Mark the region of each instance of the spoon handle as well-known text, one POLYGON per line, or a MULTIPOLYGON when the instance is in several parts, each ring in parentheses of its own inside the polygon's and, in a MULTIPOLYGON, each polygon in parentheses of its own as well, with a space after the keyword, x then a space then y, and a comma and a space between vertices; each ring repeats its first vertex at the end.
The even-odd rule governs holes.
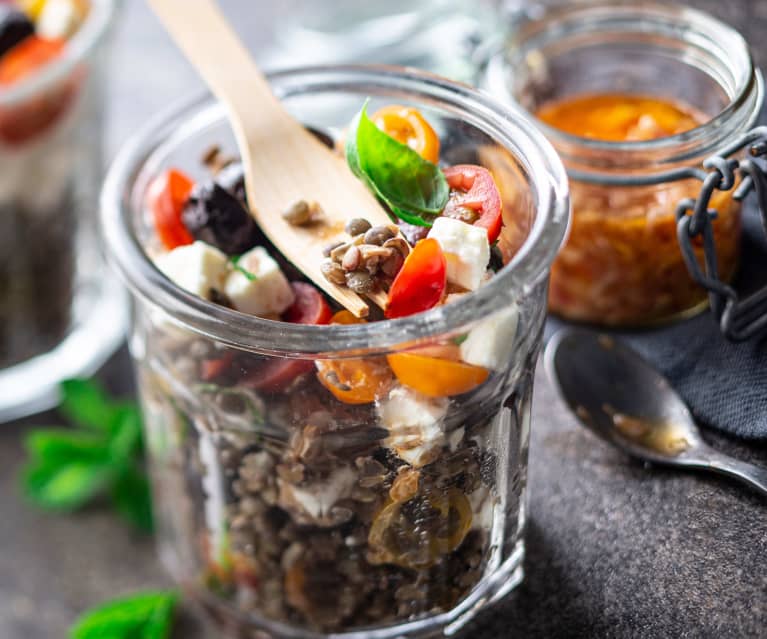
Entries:
POLYGON ((762 467, 736 459, 727 455, 711 450, 707 456, 705 462, 701 467, 729 476, 751 486, 767 497, 767 468, 762 467))

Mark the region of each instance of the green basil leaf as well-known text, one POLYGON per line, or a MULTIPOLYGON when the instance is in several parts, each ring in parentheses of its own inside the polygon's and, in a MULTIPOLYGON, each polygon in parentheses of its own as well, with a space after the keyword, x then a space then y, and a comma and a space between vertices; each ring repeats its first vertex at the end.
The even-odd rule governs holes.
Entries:
POLYGON ((121 413, 120 418, 116 420, 110 443, 110 449, 113 459, 118 463, 122 463, 133 459, 142 454, 143 450, 143 441, 141 419, 137 411, 126 411, 121 413))
POLYGON ((149 483, 144 473, 133 467, 124 468, 118 475, 112 487, 112 501, 116 510, 122 515, 125 520, 139 530, 150 534, 153 530, 153 521, 149 483))
POLYGON ((27 467, 23 473, 23 483, 27 496, 39 506, 47 510, 64 511, 71 511, 81 507, 108 487, 112 478, 112 469, 107 465, 97 465, 92 463, 74 462, 65 465, 42 462, 27 467))
POLYGON ((104 464, 109 460, 109 447, 106 437, 97 433, 61 429, 40 429, 32 432, 26 436, 24 443, 25 448, 29 456, 35 461, 63 465, 73 462, 104 464))
POLYGON ((410 147, 397 141, 376 127, 366 114, 367 103, 352 122, 347 139, 346 148, 347 163, 354 174, 365 182, 367 186, 397 214, 404 213, 410 218, 409 223, 417 223, 410 220, 418 219, 421 226, 431 226, 432 221, 428 218, 440 215, 448 201, 449 189, 445 176, 438 166, 424 159, 410 147))
POLYGON ((400 219, 405 222, 415 226, 430 227, 433 225, 433 219, 427 219, 418 215, 415 215, 401 209, 393 207, 393 213, 400 219))
POLYGON ((93 381, 80 379, 65 380, 61 385, 62 401, 60 409, 66 417, 79 426, 90 429, 109 431, 113 425, 114 420, 118 418, 119 407, 109 399, 100 385, 93 381))
POLYGON ((82 615, 69 631, 69 639, 168 639, 171 632, 175 608, 178 601, 178 593, 158 591, 143 593, 129 597, 111 601, 82 615))

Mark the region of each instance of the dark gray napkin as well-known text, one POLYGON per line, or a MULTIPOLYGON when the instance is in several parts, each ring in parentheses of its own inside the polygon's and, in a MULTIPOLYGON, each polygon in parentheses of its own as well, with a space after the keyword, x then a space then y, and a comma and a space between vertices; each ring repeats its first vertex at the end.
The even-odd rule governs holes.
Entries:
MULTIPOLYGON (((738 344, 729 343, 722 335, 718 325, 709 311, 697 317, 662 328, 642 331, 611 331, 640 353, 666 376, 688 404, 692 413, 700 423, 746 439, 767 439, 767 336, 738 344)), ((740 292, 750 291, 767 284, 767 241, 751 197, 744 218, 744 240, 740 272, 735 282, 736 289, 740 292)), ((547 329, 548 336, 564 325, 562 321, 550 317, 547 329)))

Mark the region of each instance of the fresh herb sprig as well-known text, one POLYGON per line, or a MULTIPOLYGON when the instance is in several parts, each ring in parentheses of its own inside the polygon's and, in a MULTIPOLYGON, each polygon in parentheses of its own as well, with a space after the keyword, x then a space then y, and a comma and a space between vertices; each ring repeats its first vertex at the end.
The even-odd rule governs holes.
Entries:
POLYGON ((169 639, 173 623, 178 594, 172 591, 148 591, 128 597, 110 601, 83 614, 70 629, 69 634, 70 639, 169 639))
POLYGON ((437 165, 424 159, 410 147, 399 142, 379 129, 368 116, 366 104, 351 123, 346 142, 346 158, 352 172, 365 183, 372 192, 388 205, 394 214, 407 223, 422 226, 431 226, 434 218, 442 212, 449 199, 449 187, 442 171, 437 165))
POLYGON ((34 503, 45 510, 57 512, 72 512, 99 498, 108 498, 118 513, 128 522, 141 531, 152 532, 152 519, 149 487, 143 464, 143 446, 140 413, 136 402, 112 401, 94 381, 70 380, 62 384, 62 402, 60 410, 73 424, 75 428, 46 428, 33 430, 24 440, 29 460, 22 472, 22 483, 25 494, 34 503))

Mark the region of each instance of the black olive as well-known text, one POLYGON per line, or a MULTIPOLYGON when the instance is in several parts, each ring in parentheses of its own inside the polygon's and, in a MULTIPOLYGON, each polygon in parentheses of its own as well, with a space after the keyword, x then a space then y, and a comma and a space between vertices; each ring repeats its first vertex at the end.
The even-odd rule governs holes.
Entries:
POLYGON ((0 3, 0 57, 12 48, 30 36, 34 34, 35 30, 34 25, 24 12, 0 3))
POLYGON ((247 200, 244 181, 244 173, 242 164, 238 161, 230 164, 220 170, 217 174, 215 180, 219 185, 239 200, 245 206, 247 206, 247 200))
POLYGON ((228 255, 239 255, 258 244, 262 236, 254 220, 238 199, 228 191, 215 182, 196 184, 185 206, 182 216, 183 222, 195 239, 200 240, 218 248, 228 255))
POLYGON ((489 267, 492 271, 496 273, 500 271, 504 266, 504 259, 503 254, 500 249, 495 243, 491 247, 490 256, 489 267))

